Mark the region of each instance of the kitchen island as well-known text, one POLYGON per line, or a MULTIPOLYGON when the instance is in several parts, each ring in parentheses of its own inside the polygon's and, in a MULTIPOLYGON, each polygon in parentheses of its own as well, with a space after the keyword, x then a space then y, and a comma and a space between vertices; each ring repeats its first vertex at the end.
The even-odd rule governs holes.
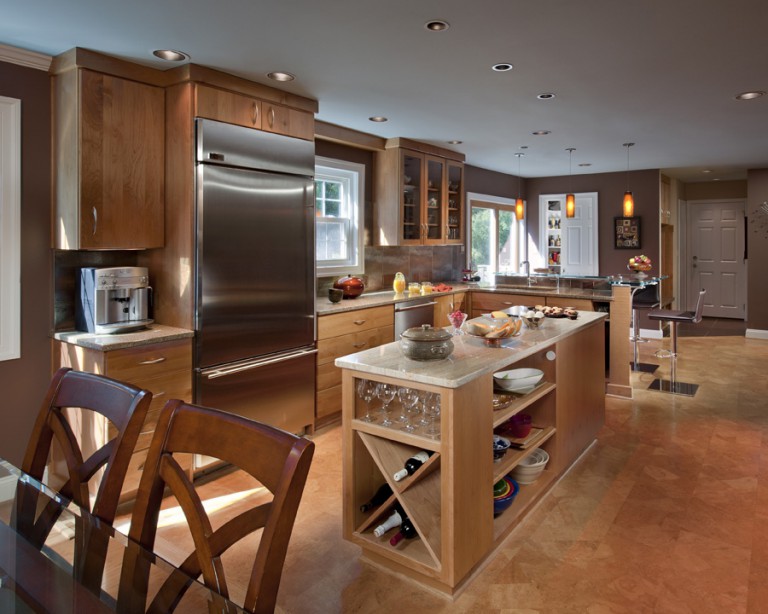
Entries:
MULTIPOLYGON (((581 312, 577 320, 547 319, 538 330, 525 329, 520 337, 504 340, 499 348, 486 347, 483 340, 465 335, 454 338, 455 352, 447 359, 420 363, 403 357, 397 342, 337 359, 335 364, 342 369, 343 425, 343 526, 345 538, 361 546, 365 560, 412 578, 447 595, 456 595, 472 574, 591 443, 604 421, 605 396, 604 343, 606 313, 581 312), (362 379, 434 393, 440 398, 439 434, 433 438, 418 430, 411 433, 362 419, 369 408, 375 416, 381 403, 374 398, 370 407, 356 394, 357 382, 362 379), (493 486, 540 446, 550 457, 543 474, 532 484, 523 485, 510 508, 494 517, 493 486), (531 446, 520 450, 510 449, 499 462, 493 460, 492 434, 512 416, 523 411, 531 415, 539 437, 531 446), (527 395, 513 396, 506 407, 494 393, 493 373, 511 367, 532 367, 544 371, 543 381, 527 395), (398 504, 416 529, 416 537, 391 546, 388 540, 397 531, 393 528, 379 540, 372 531, 389 516, 398 504), (422 450, 432 453, 426 463, 400 482, 392 477, 411 456, 422 450), (394 494, 367 512, 360 509, 385 482, 394 494)), ((397 415, 401 406, 396 399, 390 407, 397 415)))

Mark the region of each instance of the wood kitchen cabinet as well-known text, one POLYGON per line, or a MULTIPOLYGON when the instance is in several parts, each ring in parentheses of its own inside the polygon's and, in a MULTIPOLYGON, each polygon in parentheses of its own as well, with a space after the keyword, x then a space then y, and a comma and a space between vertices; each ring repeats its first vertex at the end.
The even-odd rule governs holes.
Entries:
POLYGON ((394 337, 394 305, 382 306, 345 312, 322 315, 318 318, 318 342, 316 412, 315 427, 339 418, 341 414, 341 370, 334 365, 334 360, 339 357, 392 342, 394 337))
POLYGON ((165 140, 164 91, 161 87, 68 65, 60 73, 52 69, 53 113, 53 142, 55 179, 55 247, 62 249, 129 249, 162 247, 164 243, 164 144, 165 140))
MULTIPOLYGON (((135 495, 150 443, 161 409, 169 399, 175 398, 192 402, 192 341, 188 338, 123 349, 102 351, 54 340, 53 353, 53 364, 54 370, 64 366, 83 371, 101 374, 151 391, 153 397, 131 460, 121 494, 121 501, 132 499, 135 495)), ((85 454, 89 454, 109 440, 115 433, 113 425, 104 417, 90 414, 91 421, 83 421, 81 433, 76 433, 85 454)), ((192 472, 192 454, 183 459, 183 468, 192 472)), ((95 483, 92 479, 89 488, 95 483)))
POLYGON ((314 117, 313 113, 266 101, 242 94, 201 84, 196 84, 196 116, 281 134, 312 141, 314 137, 314 117))
POLYGON ((463 156, 447 150, 402 139, 389 139, 386 150, 376 153, 375 181, 376 185, 376 200, 375 213, 379 233, 376 239, 377 245, 438 245, 463 243, 464 209, 463 156), (411 145, 404 148, 401 144, 411 145))
POLYGON ((435 327, 442 327, 449 326, 448 314, 454 311, 463 311, 466 313, 468 301, 466 300, 467 294, 463 292, 457 292, 457 293, 433 297, 436 303, 434 307, 433 321, 435 327))

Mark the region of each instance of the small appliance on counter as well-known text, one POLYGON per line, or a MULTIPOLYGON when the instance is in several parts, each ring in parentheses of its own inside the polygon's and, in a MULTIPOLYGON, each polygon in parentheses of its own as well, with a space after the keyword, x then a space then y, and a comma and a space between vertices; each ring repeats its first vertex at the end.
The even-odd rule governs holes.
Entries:
POLYGON ((80 269, 77 279, 77 287, 75 313, 75 324, 78 331, 101 334, 126 332, 144 328, 154 321, 149 317, 152 289, 148 284, 148 270, 144 267, 121 267, 103 268, 85 267, 80 269))

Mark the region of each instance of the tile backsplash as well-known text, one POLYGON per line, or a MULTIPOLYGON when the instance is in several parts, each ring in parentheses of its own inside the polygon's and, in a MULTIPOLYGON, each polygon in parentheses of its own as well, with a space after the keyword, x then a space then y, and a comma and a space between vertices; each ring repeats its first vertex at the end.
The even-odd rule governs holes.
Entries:
MULTIPOLYGON (((374 291, 391 289, 395 274, 399 271, 403 273, 407 282, 415 281, 417 282, 430 281, 434 283, 457 281, 461 279, 461 272, 465 265, 465 255, 463 246, 459 245, 451 246, 382 247, 365 246, 365 273, 360 276, 365 280, 366 291, 374 291)), ((318 296, 326 296, 328 290, 339 276, 318 278, 318 296)))

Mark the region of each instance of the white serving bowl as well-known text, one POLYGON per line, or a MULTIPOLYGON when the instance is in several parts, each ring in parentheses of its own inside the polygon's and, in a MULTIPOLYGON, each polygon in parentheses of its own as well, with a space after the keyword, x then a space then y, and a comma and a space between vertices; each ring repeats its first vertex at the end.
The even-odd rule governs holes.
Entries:
POLYGON ((528 391, 538 384, 543 377, 544 373, 540 369, 526 368, 515 369, 498 372, 493 375, 496 385, 505 390, 516 392, 521 392, 528 391))
POLYGON ((530 484, 536 481, 543 472, 549 460, 549 454, 541 448, 536 448, 530 455, 526 457, 514 468, 510 474, 519 484, 530 484))

